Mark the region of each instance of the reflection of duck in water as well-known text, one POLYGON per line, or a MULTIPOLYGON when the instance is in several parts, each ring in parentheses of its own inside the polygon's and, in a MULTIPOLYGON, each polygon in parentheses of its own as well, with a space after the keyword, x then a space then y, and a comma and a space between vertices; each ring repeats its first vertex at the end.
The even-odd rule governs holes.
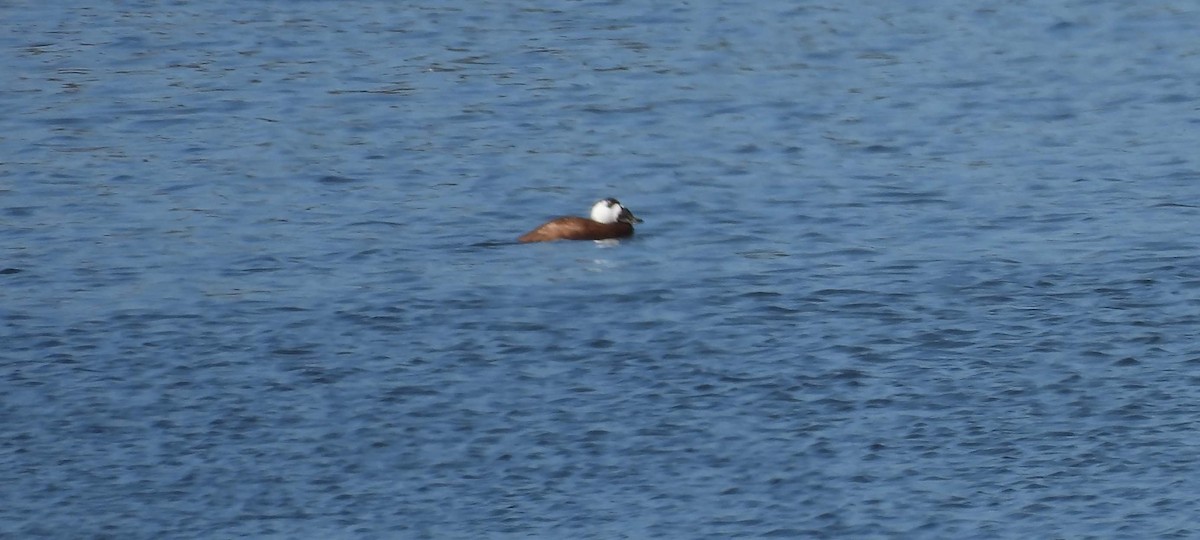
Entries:
POLYGON ((613 198, 607 198, 596 203, 591 210, 590 219, 579 217, 562 217, 551 220, 518 238, 519 243, 540 242, 560 240, 601 240, 630 237, 634 232, 633 224, 643 222, 613 198))

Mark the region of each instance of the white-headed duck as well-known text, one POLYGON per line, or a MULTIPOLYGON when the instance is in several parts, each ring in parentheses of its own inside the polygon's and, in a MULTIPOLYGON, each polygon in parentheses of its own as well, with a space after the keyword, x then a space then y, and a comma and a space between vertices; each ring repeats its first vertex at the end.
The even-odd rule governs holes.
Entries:
POLYGON ((574 217, 561 217, 551 220, 517 239, 522 243, 562 240, 603 240, 629 237, 634 234, 633 224, 643 222, 613 198, 606 198, 594 204, 591 210, 590 218, 574 217))

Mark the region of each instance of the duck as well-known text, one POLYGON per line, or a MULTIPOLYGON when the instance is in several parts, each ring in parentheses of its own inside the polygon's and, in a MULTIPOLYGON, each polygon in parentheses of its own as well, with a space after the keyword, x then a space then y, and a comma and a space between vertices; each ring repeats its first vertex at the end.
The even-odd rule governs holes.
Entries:
POLYGON ((592 207, 589 218, 571 216, 552 219, 518 238, 520 243, 545 242, 560 240, 605 240, 631 237, 634 232, 633 224, 643 222, 614 198, 606 198, 595 203, 592 207))

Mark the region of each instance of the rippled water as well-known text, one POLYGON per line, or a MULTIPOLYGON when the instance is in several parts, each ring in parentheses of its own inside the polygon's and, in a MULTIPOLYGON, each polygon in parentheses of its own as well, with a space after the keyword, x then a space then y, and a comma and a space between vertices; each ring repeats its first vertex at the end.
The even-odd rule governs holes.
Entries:
POLYGON ((1062 2, 1033 4, 936 2, 844 7, 799 3, 437 3, 343 2, 2 3, 0 110, 0 485, 0 535, 13 537, 700 538, 769 537, 1193 537, 1200 534, 1200 317, 1199 10, 1189 2, 1062 2), (628 242, 518 245, 512 239, 554 214, 583 214, 595 199, 616 196, 646 221, 628 242))

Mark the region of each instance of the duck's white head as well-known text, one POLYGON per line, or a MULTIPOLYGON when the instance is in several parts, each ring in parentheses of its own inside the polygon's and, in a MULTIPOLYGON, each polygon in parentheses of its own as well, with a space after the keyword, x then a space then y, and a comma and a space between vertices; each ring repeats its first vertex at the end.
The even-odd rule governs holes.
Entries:
POLYGON ((628 209, 623 207, 619 201, 613 198, 608 198, 599 201, 592 207, 590 217, 594 221, 607 224, 622 222, 631 224, 643 222, 642 220, 634 216, 628 209))

